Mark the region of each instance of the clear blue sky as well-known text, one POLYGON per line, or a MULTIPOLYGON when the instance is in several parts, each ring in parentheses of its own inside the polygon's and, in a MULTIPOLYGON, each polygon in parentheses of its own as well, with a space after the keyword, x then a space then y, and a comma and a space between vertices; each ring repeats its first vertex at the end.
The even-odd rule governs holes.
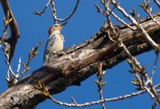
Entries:
MULTIPOLYGON (((42 66, 43 54, 45 44, 48 37, 48 29, 53 23, 53 19, 50 10, 50 6, 46 11, 44 15, 40 17, 33 14, 34 9, 41 11, 44 7, 47 1, 27 0, 9 0, 12 10, 17 20, 20 32, 20 38, 19 38, 15 52, 14 58, 12 61, 12 66, 14 71, 16 71, 19 57, 21 57, 22 61, 26 62, 28 55, 29 50, 37 45, 40 40, 43 40, 43 42, 39 49, 39 54, 35 57, 30 65, 31 70, 25 74, 27 75, 38 68, 42 66)), ((62 33, 65 38, 65 48, 71 47, 73 45, 78 44, 88 39, 95 33, 98 31, 105 21, 105 17, 97 12, 96 8, 94 7, 94 3, 100 4, 100 0, 81 0, 77 11, 73 17, 69 20, 67 25, 63 28, 62 33)), ((126 62, 122 62, 116 66, 111 69, 107 70, 103 80, 108 82, 103 89, 104 94, 104 98, 107 98, 119 96, 131 93, 136 92, 135 88, 137 88, 131 84, 131 80, 135 77, 128 72, 129 68, 130 69, 128 64, 126 62)), ((93 76, 81 83, 81 87, 74 86, 70 86, 64 91, 58 94, 54 95, 54 99, 55 98, 61 101, 68 102, 72 102, 70 98, 73 97, 79 103, 83 103, 91 101, 98 100, 99 96, 97 92, 97 87, 94 81, 96 78, 95 74, 93 76)), ((116 108, 125 109, 151 109, 151 105, 153 104, 153 101, 148 94, 144 94, 137 97, 130 99, 128 99, 121 101, 105 103, 107 109, 118 109, 116 108)), ((55 0, 57 9, 57 16, 63 18, 70 13, 73 8, 75 4, 75 0, 55 0)), ((153 51, 146 53, 139 56, 137 58, 141 63, 142 65, 146 66, 149 73, 151 72, 155 56, 153 51)), ((137 13, 141 13, 142 17, 146 16, 142 9, 138 7, 138 3, 143 2, 143 0, 119 0, 121 6, 125 8, 127 12, 133 8, 133 7, 137 9, 137 13)), ((5 80, 6 72, 6 65, 4 62, 4 56, 1 49, 0 52, 0 75, 1 73, 0 80, 1 83, 0 88, 0 93, 7 89, 7 85, 5 80)), ((56 104, 50 100, 46 100, 46 101, 38 105, 36 109, 68 109, 68 107, 60 106, 56 104)), ((3 21, 4 15, 0 6, 0 33, 2 36, 3 25, 3 21)), ((155 81, 154 84, 160 83, 159 82, 160 75, 158 75, 160 69, 158 68, 154 77, 155 81)), ((93 105, 93 106, 82 108, 85 109, 99 109, 102 107, 99 105, 93 105)), ((153 8, 153 12, 159 11, 153 3, 152 4, 153 8)), ((113 24, 120 24, 120 23, 113 19, 113 24)), ((122 17, 122 16, 118 13, 122 17)))

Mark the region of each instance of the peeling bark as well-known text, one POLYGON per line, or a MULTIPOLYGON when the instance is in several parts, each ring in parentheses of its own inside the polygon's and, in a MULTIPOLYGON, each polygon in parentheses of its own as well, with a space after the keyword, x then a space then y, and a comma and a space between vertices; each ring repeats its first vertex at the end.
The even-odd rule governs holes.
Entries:
MULTIPOLYGON (((0 95, 0 109, 28 109, 32 108, 47 98, 41 94, 41 92, 34 88, 38 81, 45 84, 45 85, 49 90, 51 94, 56 94, 61 92, 65 90, 68 86, 73 85, 80 85, 81 82, 85 80, 92 75, 97 71, 97 67, 101 62, 103 65, 103 70, 105 70, 113 67, 127 58, 127 55, 123 52, 122 48, 118 47, 117 44, 110 41, 109 40, 107 33, 105 30, 106 26, 102 26, 104 27, 94 35, 87 41, 83 42, 83 43, 52 55, 47 65, 42 67, 35 71, 30 74, 13 86, 0 95)), ((133 55, 138 55, 153 49, 147 42, 142 34, 139 30, 133 31, 126 27, 121 25, 122 26, 117 26, 120 31, 120 37, 129 50, 133 55)), ((149 34, 156 43, 160 44, 160 26, 158 25, 149 18, 146 18, 140 23, 149 34)), ((157 21, 160 21, 160 13, 153 15, 157 21)), ((113 37, 115 35, 110 35, 113 37)))

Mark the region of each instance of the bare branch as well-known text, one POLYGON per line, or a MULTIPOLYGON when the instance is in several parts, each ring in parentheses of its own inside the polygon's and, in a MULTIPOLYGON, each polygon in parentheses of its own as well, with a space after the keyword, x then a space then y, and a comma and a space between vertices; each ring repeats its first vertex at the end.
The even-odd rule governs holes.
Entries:
POLYGON ((146 13, 148 13, 148 14, 156 24, 160 25, 160 23, 156 20, 154 18, 152 14, 151 15, 152 10, 152 6, 149 10, 148 8, 149 8, 150 1, 146 2, 148 1, 144 0, 144 3, 143 4, 139 4, 139 6, 143 8, 146 13))
POLYGON ((127 13, 124 9, 120 7, 120 6, 115 0, 111 0, 111 1, 116 8, 127 18, 136 26, 139 28, 147 40, 153 47, 153 48, 157 49, 158 47, 158 45, 152 40, 148 34, 140 24, 133 18, 129 15, 127 13))
MULTIPOLYGON (((103 82, 102 79, 104 75, 103 71, 102 70, 102 63, 100 63, 100 65, 98 67, 98 72, 95 74, 97 74, 97 78, 100 80, 95 80, 96 84, 97 82, 98 89, 100 100, 104 100, 102 87, 107 83, 105 82, 103 82)), ((102 109, 106 109, 105 108, 104 102, 101 103, 102 109)))
POLYGON ((71 99, 75 105, 77 104, 76 100, 72 97, 71 98, 71 99))
POLYGON ((9 59, 9 63, 10 63, 14 54, 14 49, 15 51, 16 44, 20 35, 18 28, 18 26, 15 18, 11 10, 9 5, 8 0, 1 0, 1 4, 6 17, 7 17, 7 14, 9 10, 10 18, 11 19, 13 20, 9 23, 10 30, 11 32, 11 36, 9 41, 8 42, 10 45, 9 59))
MULTIPOLYGON (((68 103, 57 100, 51 96, 51 100, 56 103, 60 105, 66 106, 69 107, 84 107, 93 105, 98 104, 100 104, 106 102, 110 102, 122 100, 134 97, 145 93, 147 91, 143 90, 141 91, 140 91, 133 93, 129 94, 116 97, 110 98, 108 98, 101 100, 96 101, 88 102, 81 104, 75 103, 77 104, 73 103, 68 103)), ((156 88, 160 86, 160 84, 159 84, 154 87, 156 88)))
POLYGON ((28 55, 28 58, 27 63, 23 63, 23 67, 24 67, 23 71, 19 74, 18 79, 22 77, 23 76, 25 72, 26 72, 31 68, 28 67, 30 63, 34 56, 35 57, 38 53, 37 51, 39 47, 42 43, 42 41, 40 41, 36 47, 31 49, 28 55))
POLYGON ((54 19, 54 21, 62 22, 66 22, 68 20, 73 16, 77 9, 80 2, 80 0, 77 0, 77 2, 72 12, 71 11, 71 15, 70 13, 66 18, 62 19, 61 19, 56 16, 56 8, 55 7, 54 0, 52 0, 51 4, 52 10, 52 15, 54 19))
MULTIPOLYGON (((109 10, 110 0, 108 0, 108 2, 105 0, 100 0, 103 5, 105 9, 105 14, 107 15, 105 15, 107 19, 108 24, 110 28, 113 33, 116 33, 115 28, 114 29, 113 25, 111 21, 110 14, 109 10)), ((113 10, 112 9, 112 11, 113 11, 113 10)))
POLYGON ((52 0, 48 0, 48 1, 43 10, 40 12, 38 10, 34 10, 34 14, 41 16, 42 16, 42 13, 43 15, 49 5, 51 1, 52 0))
POLYGON ((156 109, 157 103, 155 101, 153 105, 152 104, 152 109, 156 109))
POLYGON ((158 0, 154 0, 154 1, 159 8, 160 8, 160 2, 158 0))
POLYGON ((10 14, 8 9, 6 18, 3 19, 4 25, 5 26, 3 30, 3 34, 1 38, 0 39, 0 47, 3 42, 8 42, 7 33, 7 31, 9 24, 12 20, 12 18, 10 18, 10 14))
POLYGON ((21 65, 21 58, 20 56, 18 63, 17 72, 16 71, 17 75, 20 71, 21 65))
POLYGON ((37 10, 34 11, 34 14, 41 16, 42 16, 42 13, 43 15, 49 5, 50 4, 51 4, 51 8, 52 14, 54 20, 54 24, 58 22, 56 21, 61 22, 65 22, 71 18, 75 13, 77 9, 80 2, 80 0, 77 0, 76 4, 73 10, 66 18, 62 19, 57 17, 56 12, 56 10, 54 0, 48 0, 48 1, 43 10, 40 12, 37 10))
MULTIPOLYGON (((128 24, 122 19, 113 12, 113 10, 111 10, 108 6, 108 12, 112 14, 115 19, 116 19, 120 22, 128 27, 132 30, 134 30, 136 29, 132 27, 128 24)), ((100 8, 96 3, 95 6, 97 8, 98 12, 99 12, 105 16, 109 16, 111 14, 106 15, 108 14, 100 8)))
POLYGON ((55 5, 54 0, 51 0, 51 5, 52 15, 54 20, 54 24, 58 23, 57 22, 57 18, 55 5))
POLYGON ((156 68, 158 61, 159 55, 159 51, 160 47, 157 48, 159 49, 155 51, 156 56, 153 67, 151 74, 151 80, 153 80, 153 78, 156 68))
POLYGON ((6 61, 5 61, 8 67, 8 69, 6 73, 6 79, 8 83, 9 88, 10 87, 18 82, 18 80, 22 77, 24 73, 28 71, 30 68, 28 66, 33 58, 34 57, 38 54, 37 50, 41 44, 42 42, 41 40, 36 47, 31 49, 28 56, 28 60, 26 64, 24 62, 23 65, 24 68, 23 71, 20 73, 21 64, 22 66, 21 58, 19 58, 19 60, 16 73, 13 72, 15 71, 13 71, 11 66, 8 60, 9 58, 9 52, 8 47, 9 49, 8 44, 5 44, 4 42, 5 48, 4 47, 3 51, 6 57, 6 61), (11 76, 10 74, 11 72, 11 76))
MULTIPOLYGON (((160 102, 159 96, 157 92, 153 86, 151 79, 149 78, 145 70, 136 59, 136 58, 133 57, 126 47, 120 39, 119 41, 119 46, 122 47, 128 56, 133 62, 133 66, 131 65, 134 70, 134 67, 136 71, 134 72, 139 72, 140 73, 143 78, 144 76, 144 78, 146 82, 145 84, 140 84, 140 86, 141 88, 146 90, 155 101, 156 102, 160 102), (150 89, 146 87, 147 84, 150 88, 150 89)), ((143 82, 143 80, 138 80, 141 81, 143 82)), ((139 78, 138 76, 137 78, 139 78)))

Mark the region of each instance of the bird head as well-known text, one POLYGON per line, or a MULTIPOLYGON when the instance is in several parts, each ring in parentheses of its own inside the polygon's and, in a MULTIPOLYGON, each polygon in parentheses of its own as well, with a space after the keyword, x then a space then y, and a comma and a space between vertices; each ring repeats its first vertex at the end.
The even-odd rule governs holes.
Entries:
POLYGON ((67 24, 67 22, 66 22, 62 24, 55 24, 49 28, 48 32, 49 34, 49 36, 54 32, 60 33, 61 29, 62 31, 63 26, 67 24))

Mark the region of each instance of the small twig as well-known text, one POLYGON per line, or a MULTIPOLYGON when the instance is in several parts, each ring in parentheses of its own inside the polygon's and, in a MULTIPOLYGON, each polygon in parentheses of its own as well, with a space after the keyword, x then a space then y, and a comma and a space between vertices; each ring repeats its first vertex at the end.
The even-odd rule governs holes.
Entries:
POLYGON ((160 102, 159 96, 157 92, 153 86, 152 82, 145 71, 145 70, 136 59, 136 58, 133 57, 128 50, 121 40, 119 40, 119 46, 122 47, 128 56, 130 59, 131 57, 131 61, 132 59, 134 66, 135 64, 136 70, 136 72, 139 72, 144 78, 146 82, 145 84, 140 86, 143 90, 144 89, 150 94, 151 98, 153 98, 156 102, 160 102), (145 86, 148 85, 150 89, 149 89, 145 86))
POLYGON ((9 80, 10 82, 10 73, 9 69, 7 69, 6 76, 7 83, 9 80))
MULTIPOLYGON (((136 29, 132 27, 128 24, 122 19, 113 12, 113 10, 111 10, 108 6, 108 9, 109 13, 113 15, 113 17, 123 24, 128 27, 132 30, 136 30, 136 29)), ((105 16, 106 16, 106 12, 104 12, 96 3, 95 6, 97 8, 98 12, 99 12, 105 16)))
POLYGON ((16 78, 17 78, 17 76, 13 71, 9 62, 7 61, 5 61, 8 66, 8 68, 12 75, 16 78))
POLYGON ((71 98, 71 99, 75 105, 77 104, 76 100, 72 97, 71 98))
POLYGON ((154 1, 159 8, 160 8, 160 2, 158 0, 154 0, 154 1))
POLYGON ((98 12, 105 16, 106 16, 106 12, 104 11, 95 3, 95 8, 96 6, 97 12, 98 12))
POLYGON ((18 63, 17 72, 16 71, 17 75, 20 71, 21 65, 21 58, 20 56, 18 63))
POLYGON ((58 18, 56 15, 56 11, 55 7, 54 0, 52 0, 51 4, 52 10, 52 15, 54 19, 55 22, 55 20, 61 22, 65 22, 71 18, 73 16, 77 9, 80 2, 80 0, 77 0, 76 4, 73 10, 66 18, 62 19, 58 18))
POLYGON ((52 97, 49 92, 47 87, 42 83, 40 82, 42 81, 38 81, 38 83, 34 88, 38 90, 42 93, 43 96, 44 94, 47 98, 51 98, 52 97))
POLYGON ((51 4, 51 8, 52 14, 54 20, 54 24, 58 22, 57 21, 61 22, 65 22, 71 18, 73 16, 77 9, 80 2, 80 0, 77 0, 76 4, 73 10, 66 18, 62 19, 57 17, 56 12, 56 10, 54 0, 48 0, 48 1, 43 10, 40 12, 37 10, 34 11, 34 14, 41 16, 44 14, 49 5, 50 4, 51 4))
POLYGON ((9 57, 10 45, 9 44, 4 42, 3 45, 4 43, 4 48, 2 48, 4 54, 6 58, 6 61, 9 61, 9 57))
POLYGON ((113 33, 116 33, 112 23, 111 21, 110 14, 109 9, 108 11, 109 7, 110 1, 107 2, 106 0, 100 0, 103 5, 105 9, 105 11, 103 11, 96 3, 95 6, 96 7, 98 12, 104 15, 107 19, 107 23, 113 33))
POLYGON ((51 1, 52 0, 48 0, 48 1, 43 10, 40 12, 38 10, 34 10, 34 14, 37 15, 42 16, 46 10, 49 5, 51 1))
POLYGON ((136 29, 128 24, 122 19, 118 16, 112 11, 109 9, 108 8, 109 12, 113 15, 113 17, 123 24, 128 27, 132 30, 136 30, 136 29))
MULTIPOLYGON (((98 80, 95 80, 96 84, 97 83, 99 95, 100 96, 100 100, 104 100, 103 95, 102 87, 107 83, 105 82, 103 82, 102 79, 105 73, 102 71, 102 62, 98 67, 98 72, 96 73, 97 75, 98 80)), ((106 109, 105 108, 104 102, 101 103, 102 109, 106 109)))
POLYGON ((27 67, 30 63, 33 57, 37 55, 38 54, 37 50, 42 43, 42 41, 40 41, 36 47, 31 49, 28 55, 28 60, 26 64, 27 67))
POLYGON ((57 18, 55 5, 54 0, 51 0, 51 5, 52 15, 54 20, 54 24, 58 23, 57 22, 57 18))
POLYGON ((4 25, 3 34, 1 38, 0 39, 0 46, 3 42, 7 42, 5 41, 7 38, 7 31, 9 24, 12 20, 12 18, 10 18, 9 9, 7 12, 6 18, 3 19, 4 25))
POLYGON ((151 80, 153 80, 153 78, 156 68, 158 61, 159 55, 159 51, 160 47, 157 48, 159 49, 155 51, 156 56, 153 67, 151 74, 151 80))
POLYGON ((141 6, 145 12, 148 13, 148 14, 154 22, 160 26, 160 23, 153 17, 151 13, 152 11, 152 6, 149 10, 148 8, 149 8, 150 1, 146 2, 148 1, 144 0, 144 3, 143 4, 139 4, 140 8, 141 6))
MULTIPOLYGON (((39 81, 38 80, 38 84, 34 87, 42 93, 42 95, 43 95, 47 97, 48 98, 49 98, 54 102, 60 105, 66 106, 69 107, 82 107, 89 106, 97 104, 100 104, 106 102, 117 101, 125 99, 135 97, 133 96, 137 96, 146 92, 146 90, 141 90, 141 91, 129 94, 117 97, 109 98, 101 100, 96 101, 88 102, 82 104, 78 104, 75 99, 72 98, 73 103, 68 103, 60 101, 57 100, 53 98, 49 92, 48 88, 43 84, 39 81)), ((160 87, 160 84, 159 84, 155 86, 153 87, 156 88, 160 87)), ((157 92, 159 92, 158 89, 157 92)))
POLYGON ((132 22, 135 26, 139 28, 145 37, 149 44, 151 44, 154 49, 157 49, 158 47, 158 45, 153 41, 149 35, 139 23, 133 18, 129 15, 128 15, 126 11, 121 7, 120 6, 115 0, 111 0, 112 3, 122 14, 132 22))
POLYGON ((4 47, 6 47, 2 49, 5 55, 6 59, 6 61, 5 61, 8 67, 8 69, 6 73, 6 79, 8 83, 8 85, 9 87, 18 82, 18 80, 22 77, 24 73, 28 71, 30 68, 28 66, 30 63, 33 57, 37 55, 38 54, 37 50, 41 44, 42 42, 41 40, 36 47, 31 49, 30 53, 29 51, 29 56, 28 60, 26 64, 24 62, 23 65, 24 69, 23 70, 20 74, 20 72, 22 61, 21 63, 21 58, 19 58, 17 69, 16 73, 13 72, 15 71, 13 71, 11 66, 9 62, 9 48, 11 48, 7 46, 9 46, 8 44, 4 43, 4 47), (11 72, 11 76, 10 74, 11 72))
POLYGON ((156 107, 158 103, 154 102, 153 106, 152 104, 152 109, 156 109, 156 107))
POLYGON ((23 63, 24 70, 23 70, 19 76, 19 78, 23 76, 23 74, 29 70, 30 68, 28 66, 33 58, 34 57, 38 54, 37 50, 42 43, 42 41, 40 41, 36 47, 31 49, 28 55, 28 58, 27 63, 23 63))
MULTIPOLYGON (((121 96, 117 97, 109 98, 103 99, 105 100, 100 100, 96 101, 88 102, 81 104, 68 103, 59 101, 55 99, 51 96, 50 95, 51 98, 50 99, 54 102, 60 105, 61 105, 69 107, 84 107, 93 105, 102 103, 103 102, 110 102, 117 101, 130 98, 140 95, 146 92, 145 90, 143 90, 133 93, 121 96)), ((159 84, 154 87, 156 88, 160 87, 160 84, 159 84)))

